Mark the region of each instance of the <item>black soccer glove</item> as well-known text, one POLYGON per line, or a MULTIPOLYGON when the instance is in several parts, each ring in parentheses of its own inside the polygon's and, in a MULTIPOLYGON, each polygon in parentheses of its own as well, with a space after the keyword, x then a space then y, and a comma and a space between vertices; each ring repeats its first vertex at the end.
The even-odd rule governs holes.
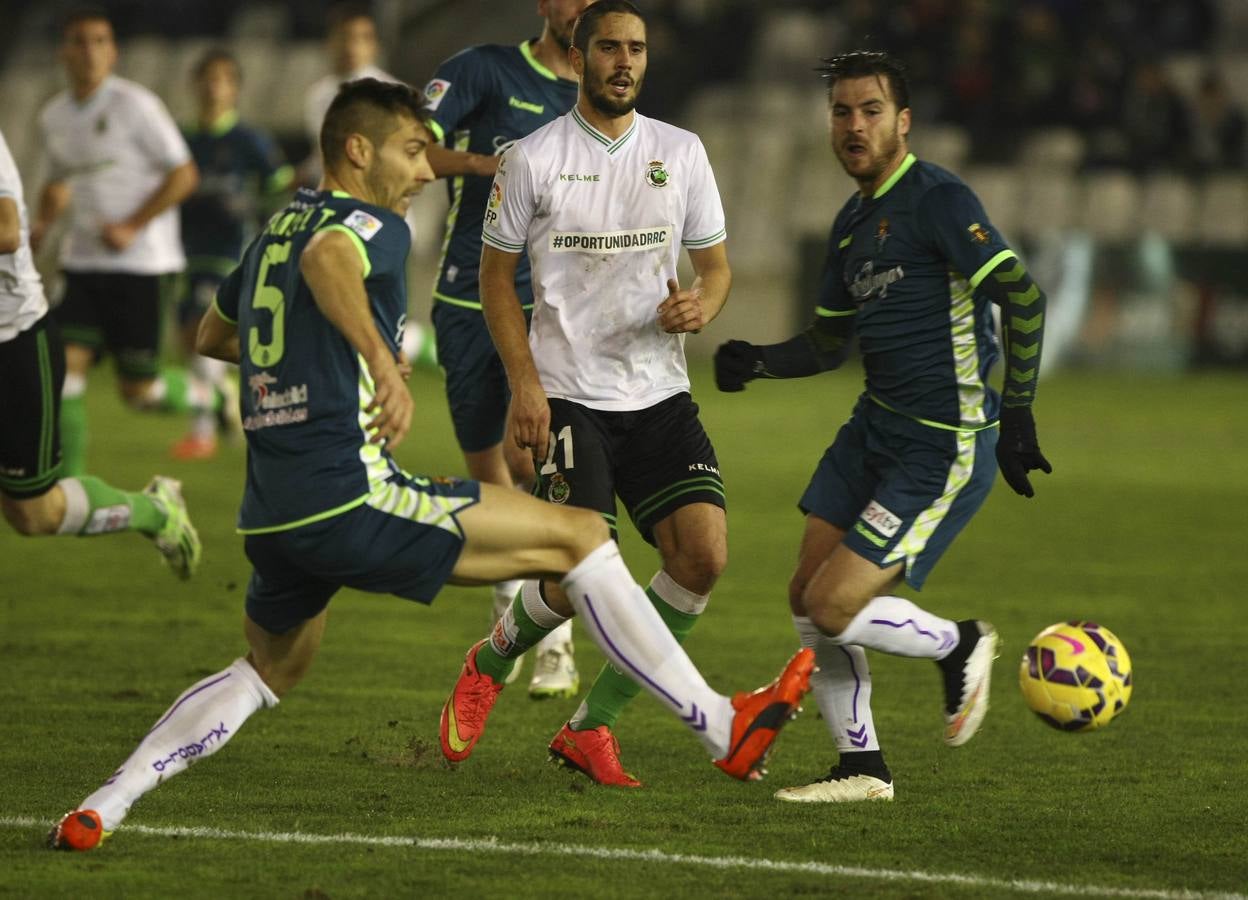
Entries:
POLYGON ((714 356, 714 369, 716 384, 720 391, 729 392, 743 391, 745 383, 766 374, 761 347, 739 340, 731 340, 719 346, 714 356))
POLYGON ((1037 440, 1034 420, 1030 407, 1002 407, 999 420, 1000 432, 996 450, 996 456, 1002 476, 1016 493, 1029 498, 1034 496, 1034 491, 1027 474, 1030 470, 1039 470, 1049 475, 1053 469, 1041 452, 1037 440))

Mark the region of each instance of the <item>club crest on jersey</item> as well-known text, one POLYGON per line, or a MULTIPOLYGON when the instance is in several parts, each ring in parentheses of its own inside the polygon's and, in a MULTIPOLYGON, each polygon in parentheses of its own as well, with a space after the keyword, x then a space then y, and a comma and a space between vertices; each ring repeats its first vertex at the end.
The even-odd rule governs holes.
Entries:
POLYGON ((666 186, 669 182, 669 175, 663 162, 658 160, 652 160, 648 164, 645 176, 646 182, 652 186, 658 188, 666 186))
POLYGON ((971 239, 975 242, 981 244, 985 244, 989 242, 990 238, 990 233, 979 223, 972 223, 967 229, 971 239))
POLYGON ((364 241, 369 241, 383 227, 383 223, 377 218, 363 210, 358 209, 351 212, 344 220, 343 224, 354 232, 364 241))
POLYGON ((571 494, 571 488, 562 474, 556 472, 552 477, 547 493, 548 500, 553 503, 563 504, 567 502, 571 494))
POLYGON ((434 111, 438 108, 442 99, 451 85, 451 82, 443 79, 433 79, 426 86, 424 90, 424 94, 427 110, 434 111))
POLYGON ((888 218, 882 218, 877 225, 875 240, 876 252, 878 253, 882 252, 885 244, 890 235, 890 224, 888 218))

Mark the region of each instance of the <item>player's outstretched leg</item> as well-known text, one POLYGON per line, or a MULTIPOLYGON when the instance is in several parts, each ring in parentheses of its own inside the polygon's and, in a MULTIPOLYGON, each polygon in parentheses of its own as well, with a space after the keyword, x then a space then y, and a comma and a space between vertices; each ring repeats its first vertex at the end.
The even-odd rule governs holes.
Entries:
MULTIPOLYGON (((499 621, 515 599, 523 584, 523 580, 515 579, 497 583, 493 587, 493 599, 491 627, 499 621)), ((518 677, 523 665, 523 654, 514 658, 514 666, 505 678, 505 684, 512 684, 518 677)))
POLYGON ((256 710, 277 705, 278 699, 246 658, 239 658, 224 670, 204 679, 187 689, 157 722, 126 761, 105 783, 62 819, 49 835, 49 845, 55 849, 88 850, 95 847, 122 822, 131 807, 143 794, 221 748, 256 710))
MULTIPOLYGON (((802 649, 774 682, 752 693, 740 693, 730 699, 711 690, 631 577, 614 542, 607 540, 585 556, 563 579, 561 586, 597 645, 618 669, 636 680, 694 732, 722 771, 739 779, 758 778, 764 760, 778 732, 796 713, 800 699, 809 688, 809 678, 814 666, 812 651, 802 649)), ((504 658, 526 648, 524 631, 532 623, 536 633, 552 630, 564 619, 519 602, 512 607, 526 613, 527 621, 501 620, 489 642, 478 645, 472 662, 477 674, 494 682, 471 692, 482 697, 488 690, 495 698, 505 673, 486 673, 487 658, 504 658), (532 612, 546 617, 543 622, 534 622, 532 612)), ((466 746, 469 752, 484 729, 484 719, 473 718, 474 733, 443 734, 443 752, 466 746)), ((465 715, 457 706, 458 683, 444 710, 443 721, 461 723, 465 715)))

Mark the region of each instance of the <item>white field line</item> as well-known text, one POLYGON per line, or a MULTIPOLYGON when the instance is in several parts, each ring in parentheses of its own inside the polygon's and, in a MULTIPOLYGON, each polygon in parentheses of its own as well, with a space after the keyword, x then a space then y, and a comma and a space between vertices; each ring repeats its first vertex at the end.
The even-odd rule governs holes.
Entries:
MULTIPOLYGON (((187 837, 272 843, 321 845, 328 844, 413 848, 430 851, 481 853, 535 857, 575 857, 720 869, 739 869, 882 882, 950 885, 1037 895, 1064 895, 1082 897, 1135 898, 1142 900, 1248 900, 1248 895, 1180 889, 1139 889, 1018 879, 1005 879, 974 875, 911 870, 904 871, 738 856, 704 856, 666 852, 656 849, 643 850, 585 845, 505 842, 492 837, 481 839, 385 836, 373 836, 349 833, 317 834, 294 832, 252 832, 193 826, 181 827, 156 827, 125 824, 120 831, 163 837, 187 837)), ((14 829, 49 829, 54 822, 31 817, 0 817, 0 827, 14 829)))

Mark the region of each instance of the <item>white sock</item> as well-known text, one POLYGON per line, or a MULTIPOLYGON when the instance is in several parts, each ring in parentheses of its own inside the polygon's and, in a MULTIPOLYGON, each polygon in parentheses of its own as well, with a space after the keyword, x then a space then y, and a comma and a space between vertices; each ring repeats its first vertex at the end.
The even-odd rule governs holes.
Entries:
POLYGON ((870 704, 872 682, 865 651, 860 646, 839 644, 826 636, 806 617, 793 616, 793 621, 803 647, 815 649, 817 669, 811 679, 811 687, 820 711, 839 753, 880 750, 870 704))
MULTIPOLYGON (((190 371, 200 382, 213 388, 214 393, 221 390, 227 376, 227 365, 224 361, 195 354, 191 359, 189 367, 190 371)), ((194 414, 192 421, 192 432, 198 437, 206 439, 215 439, 218 428, 217 414, 209 409, 205 408, 194 414)))
POLYGON ((959 631, 955 622, 929 613, 907 599, 891 596, 879 596, 872 599, 851 621, 842 633, 831 638, 836 644, 854 644, 894 655, 942 660, 958 643, 959 631))
POLYGON ((66 506, 65 513, 57 532, 60 535, 76 535, 82 532, 86 524, 91 511, 89 499, 81 482, 76 478, 67 478, 57 481, 65 498, 66 506))
POLYGON ((690 615, 701 615, 707 607, 710 598, 710 594, 697 594, 683 587, 670 576, 664 569, 660 569, 653 577, 648 588, 668 605, 680 612, 690 615))
POLYGON ((92 809, 99 813, 104 831, 112 831, 120 824, 135 801, 162 782, 181 772, 192 763, 219 750, 255 710, 276 705, 279 701, 245 658, 239 658, 224 670, 202 680, 185 691, 153 727, 130 756, 105 784, 81 803, 79 809, 92 809))
POLYGON ((640 587, 632 579, 614 542, 608 540, 583 559, 563 580, 562 585, 592 639, 618 670, 628 675, 692 728, 714 759, 724 757, 729 749, 733 711, 730 699, 712 690, 672 635, 640 587))

